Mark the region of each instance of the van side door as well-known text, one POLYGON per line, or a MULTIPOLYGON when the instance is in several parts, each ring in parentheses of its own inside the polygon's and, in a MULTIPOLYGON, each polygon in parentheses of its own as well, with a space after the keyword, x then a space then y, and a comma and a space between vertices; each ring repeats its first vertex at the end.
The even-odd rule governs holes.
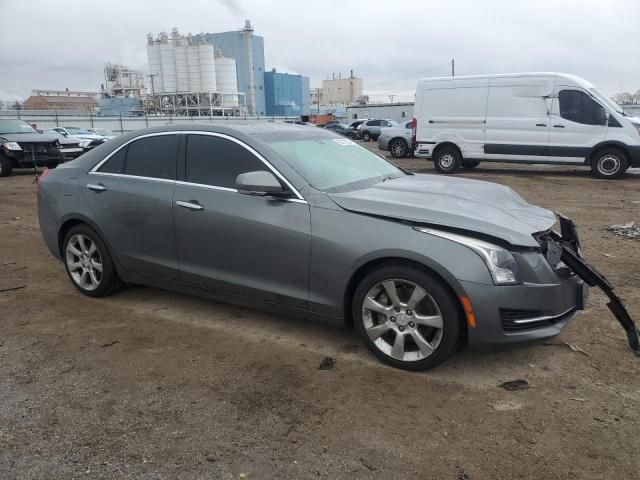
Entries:
POLYGON ((608 127, 603 120, 603 107, 590 95, 583 90, 576 87, 570 87, 558 86, 554 95, 551 114, 551 128, 549 142, 549 156, 551 160, 561 162, 582 164, 594 146, 604 140, 607 134, 608 127))
POLYGON ((534 77, 495 77, 490 80, 485 131, 484 158, 517 162, 543 162, 548 160, 547 149, 549 140, 550 124, 549 108, 550 102, 547 97, 553 94, 553 84, 551 79, 534 77))

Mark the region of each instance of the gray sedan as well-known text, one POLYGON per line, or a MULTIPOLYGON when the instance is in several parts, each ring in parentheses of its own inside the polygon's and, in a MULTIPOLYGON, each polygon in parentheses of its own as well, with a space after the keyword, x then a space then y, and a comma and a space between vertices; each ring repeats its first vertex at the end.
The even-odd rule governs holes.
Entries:
POLYGON ((557 219, 552 212, 529 204, 509 187, 466 179, 408 173, 348 139, 327 130, 282 124, 223 126, 201 125, 167 126, 128 133, 109 141, 70 163, 46 172, 39 183, 39 217, 43 237, 52 254, 63 262, 72 284, 81 292, 94 298, 109 295, 129 284, 143 284, 298 316, 355 325, 367 347, 381 360, 397 367, 414 370, 430 369, 446 360, 459 346, 511 344, 554 336, 584 308, 587 287, 561 263, 545 254, 549 240, 559 236, 550 230, 557 219))

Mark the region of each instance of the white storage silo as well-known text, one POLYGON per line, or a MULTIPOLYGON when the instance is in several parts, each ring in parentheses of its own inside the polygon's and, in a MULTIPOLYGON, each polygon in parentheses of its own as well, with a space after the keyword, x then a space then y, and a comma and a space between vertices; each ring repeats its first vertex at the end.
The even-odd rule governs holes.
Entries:
POLYGON ((185 93, 190 91, 190 83, 187 54, 187 45, 176 45, 174 48, 177 82, 177 91, 181 93, 185 93))
POLYGON ((177 89, 176 67, 175 58, 175 48, 173 44, 169 43, 160 43, 160 53, 162 64, 162 80, 163 88, 162 92, 169 93, 175 93, 177 89))
POLYGON ((206 92, 213 92, 217 91, 217 70, 214 58, 214 50, 212 45, 208 44, 200 44, 198 46, 200 65, 201 91, 206 92))
POLYGON ((152 75, 153 83, 153 92, 163 92, 162 79, 162 65, 160 53, 160 45, 153 43, 149 43, 147 46, 147 51, 149 71, 150 75, 152 75))
POLYGON ((191 92, 202 92, 201 73, 198 46, 187 46, 187 55, 189 75, 189 88, 191 92))
POLYGON ((236 94, 234 95, 224 95, 223 107, 233 107, 238 105, 237 98, 238 88, 237 84, 236 63, 232 58, 219 57, 215 59, 215 71, 217 87, 218 92, 225 94, 236 94))

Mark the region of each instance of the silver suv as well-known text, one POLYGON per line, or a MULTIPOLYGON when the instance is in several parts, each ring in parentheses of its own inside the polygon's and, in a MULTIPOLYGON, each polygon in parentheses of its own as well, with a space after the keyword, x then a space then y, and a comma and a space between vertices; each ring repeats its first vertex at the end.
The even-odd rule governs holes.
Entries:
POLYGON ((381 133, 378 138, 378 149, 389 151, 394 158, 401 158, 406 156, 411 152, 412 136, 412 120, 397 127, 382 128, 381 133))
POLYGON ((393 120, 387 119, 369 119, 362 123, 358 128, 361 138, 366 142, 373 140, 377 140, 381 132, 381 128, 392 127, 399 127, 398 123, 393 120))

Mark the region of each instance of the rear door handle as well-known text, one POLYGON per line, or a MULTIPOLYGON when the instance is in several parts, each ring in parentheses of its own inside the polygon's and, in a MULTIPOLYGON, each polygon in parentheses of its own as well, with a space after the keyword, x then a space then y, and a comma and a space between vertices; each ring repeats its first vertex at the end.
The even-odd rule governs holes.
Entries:
POLYGON ((203 210, 205 206, 198 204, 200 203, 195 203, 195 201, 188 201, 190 202, 184 201, 179 201, 181 200, 177 201, 176 202, 176 206, 177 205, 184 208, 197 211, 198 210, 203 210))
POLYGON ((563 125, 554 125, 554 128, 565 128, 565 126, 563 125))
POLYGON ((541 127, 546 127, 547 125, 548 124, 541 123, 537 123, 536 126, 541 127))
POLYGON ((107 190, 107 189, 104 185, 100 184, 87 184, 86 187, 91 190, 93 191, 100 192, 107 190))

